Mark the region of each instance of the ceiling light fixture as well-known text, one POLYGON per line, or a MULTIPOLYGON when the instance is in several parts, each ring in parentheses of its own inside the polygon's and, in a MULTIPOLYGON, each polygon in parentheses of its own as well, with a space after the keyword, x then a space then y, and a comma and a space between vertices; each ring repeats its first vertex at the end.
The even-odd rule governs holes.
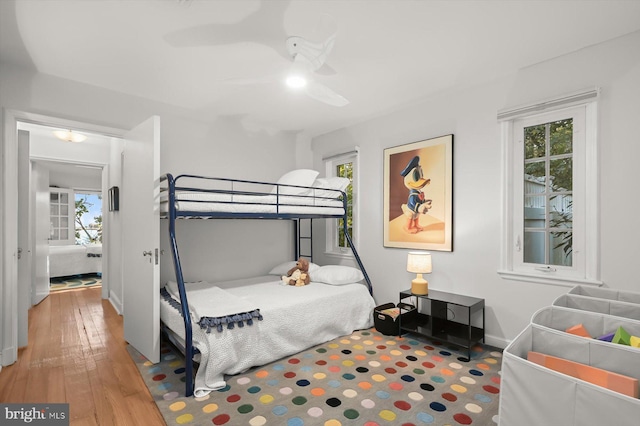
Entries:
POLYGON ((54 135, 61 140, 69 142, 79 143, 85 141, 87 138, 87 136, 82 134, 72 132, 71 130, 57 130, 53 131, 54 135))
POLYGON ((287 86, 293 89, 299 89, 305 87, 307 84, 307 79, 302 76, 298 74, 291 74, 293 75, 289 75, 286 79, 286 82, 287 86))

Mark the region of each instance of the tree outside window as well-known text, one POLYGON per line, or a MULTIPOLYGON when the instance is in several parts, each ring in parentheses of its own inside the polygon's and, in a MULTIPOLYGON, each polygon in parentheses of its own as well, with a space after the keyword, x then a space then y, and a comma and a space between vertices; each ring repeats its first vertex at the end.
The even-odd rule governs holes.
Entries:
POLYGON ((75 193, 75 234, 76 244, 85 244, 102 243, 102 198, 101 194, 75 193))
POLYGON ((326 177, 343 177, 349 179, 350 184, 344 189, 346 200, 346 232, 345 229, 345 219, 341 218, 327 222, 326 233, 326 253, 332 255, 343 257, 352 257, 352 252, 349 237, 357 247, 357 241, 358 227, 357 220, 358 209, 357 205, 358 201, 358 155, 357 150, 329 157, 325 161, 326 177))
MULTIPOLYGON (((348 178, 351 182, 345 190, 347 198, 347 232, 349 233, 349 237, 353 238, 353 162, 346 162, 348 163, 343 163, 336 166, 336 176, 348 178)), ((348 241, 345 237, 344 224, 344 219, 338 219, 338 247, 343 248, 350 248, 348 241)))
POLYGON ((524 128, 524 147, 525 151, 524 178, 525 211, 524 218, 524 261, 530 263, 571 266, 573 247, 573 145, 573 120, 569 118, 524 128))

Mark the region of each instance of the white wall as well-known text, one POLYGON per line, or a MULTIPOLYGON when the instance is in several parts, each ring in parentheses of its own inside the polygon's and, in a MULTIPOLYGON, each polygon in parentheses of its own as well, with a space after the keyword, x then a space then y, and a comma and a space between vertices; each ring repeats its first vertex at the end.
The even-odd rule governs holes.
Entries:
POLYGON ((51 171, 49 185, 61 188, 71 188, 77 190, 74 192, 79 193, 78 189, 101 193, 102 189, 102 179, 100 169, 96 175, 86 176, 79 176, 73 172, 76 167, 70 167, 69 170, 61 171, 51 171))
POLYGON ((322 155, 360 145, 360 234, 357 247, 373 283, 376 301, 381 303, 398 301, 398 292, 409 287, 412 275, 405 271, 407 249, 383 248, 383 149, 390 147, 452 133, 454 137, 454 199, 453 252, 432 252, 434 272, 428 277, 431 288, 486 298, 486 329, 488 343, 503 346, 525 326, 534 312, 568 290, 564 287, 504 280, 496 273, 500 263, 501 201, 501 146, 496 116, 498 110, 597 86, 602 90, 599 112, 599 127, 601 189, 602 279, 608 287, 640 292, 640 285, 633 265, 640 254, 636 236, 640 235, 640 222, 636 218, 640 203, 634 189, 640 145, 637 123, 640 111, 640 31, 631 35, 523 69, 511 77, 474 88, 443 93, 382 117, 313 139, 314 167, 322 171, 322 155))

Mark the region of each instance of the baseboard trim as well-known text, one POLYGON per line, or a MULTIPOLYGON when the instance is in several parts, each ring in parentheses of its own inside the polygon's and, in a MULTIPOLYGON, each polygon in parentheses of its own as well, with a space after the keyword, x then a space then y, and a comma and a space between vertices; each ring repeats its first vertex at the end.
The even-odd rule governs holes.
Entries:
POLYGON ((118 314, 118 315, 122 315, 122 303, 117 296, 112 293, 114 292, 111 292, 108 299, 118 314))
POLYGON ((503 349, 507 347, 510 342, 510 341, 500 337, 485 334, 485 337, 484 342, 488 345, 503 349))
POLYGON ((17 351, 15 347, 7 347, 9 348, 4 348, 4 350, 0 351, 0 370, 2 366, 7 366, 13 364, 17 361, 17 351))

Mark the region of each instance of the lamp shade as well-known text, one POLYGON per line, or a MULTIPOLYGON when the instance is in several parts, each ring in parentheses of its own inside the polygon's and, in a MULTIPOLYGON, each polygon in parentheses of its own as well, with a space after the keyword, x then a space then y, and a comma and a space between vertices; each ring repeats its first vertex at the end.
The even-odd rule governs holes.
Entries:
POLYGON ((409 252, 407 259, 407 271, 413 273, 419 273, 419 274, 432 272, 432 267, 431 254, 428 252, 409 252))

